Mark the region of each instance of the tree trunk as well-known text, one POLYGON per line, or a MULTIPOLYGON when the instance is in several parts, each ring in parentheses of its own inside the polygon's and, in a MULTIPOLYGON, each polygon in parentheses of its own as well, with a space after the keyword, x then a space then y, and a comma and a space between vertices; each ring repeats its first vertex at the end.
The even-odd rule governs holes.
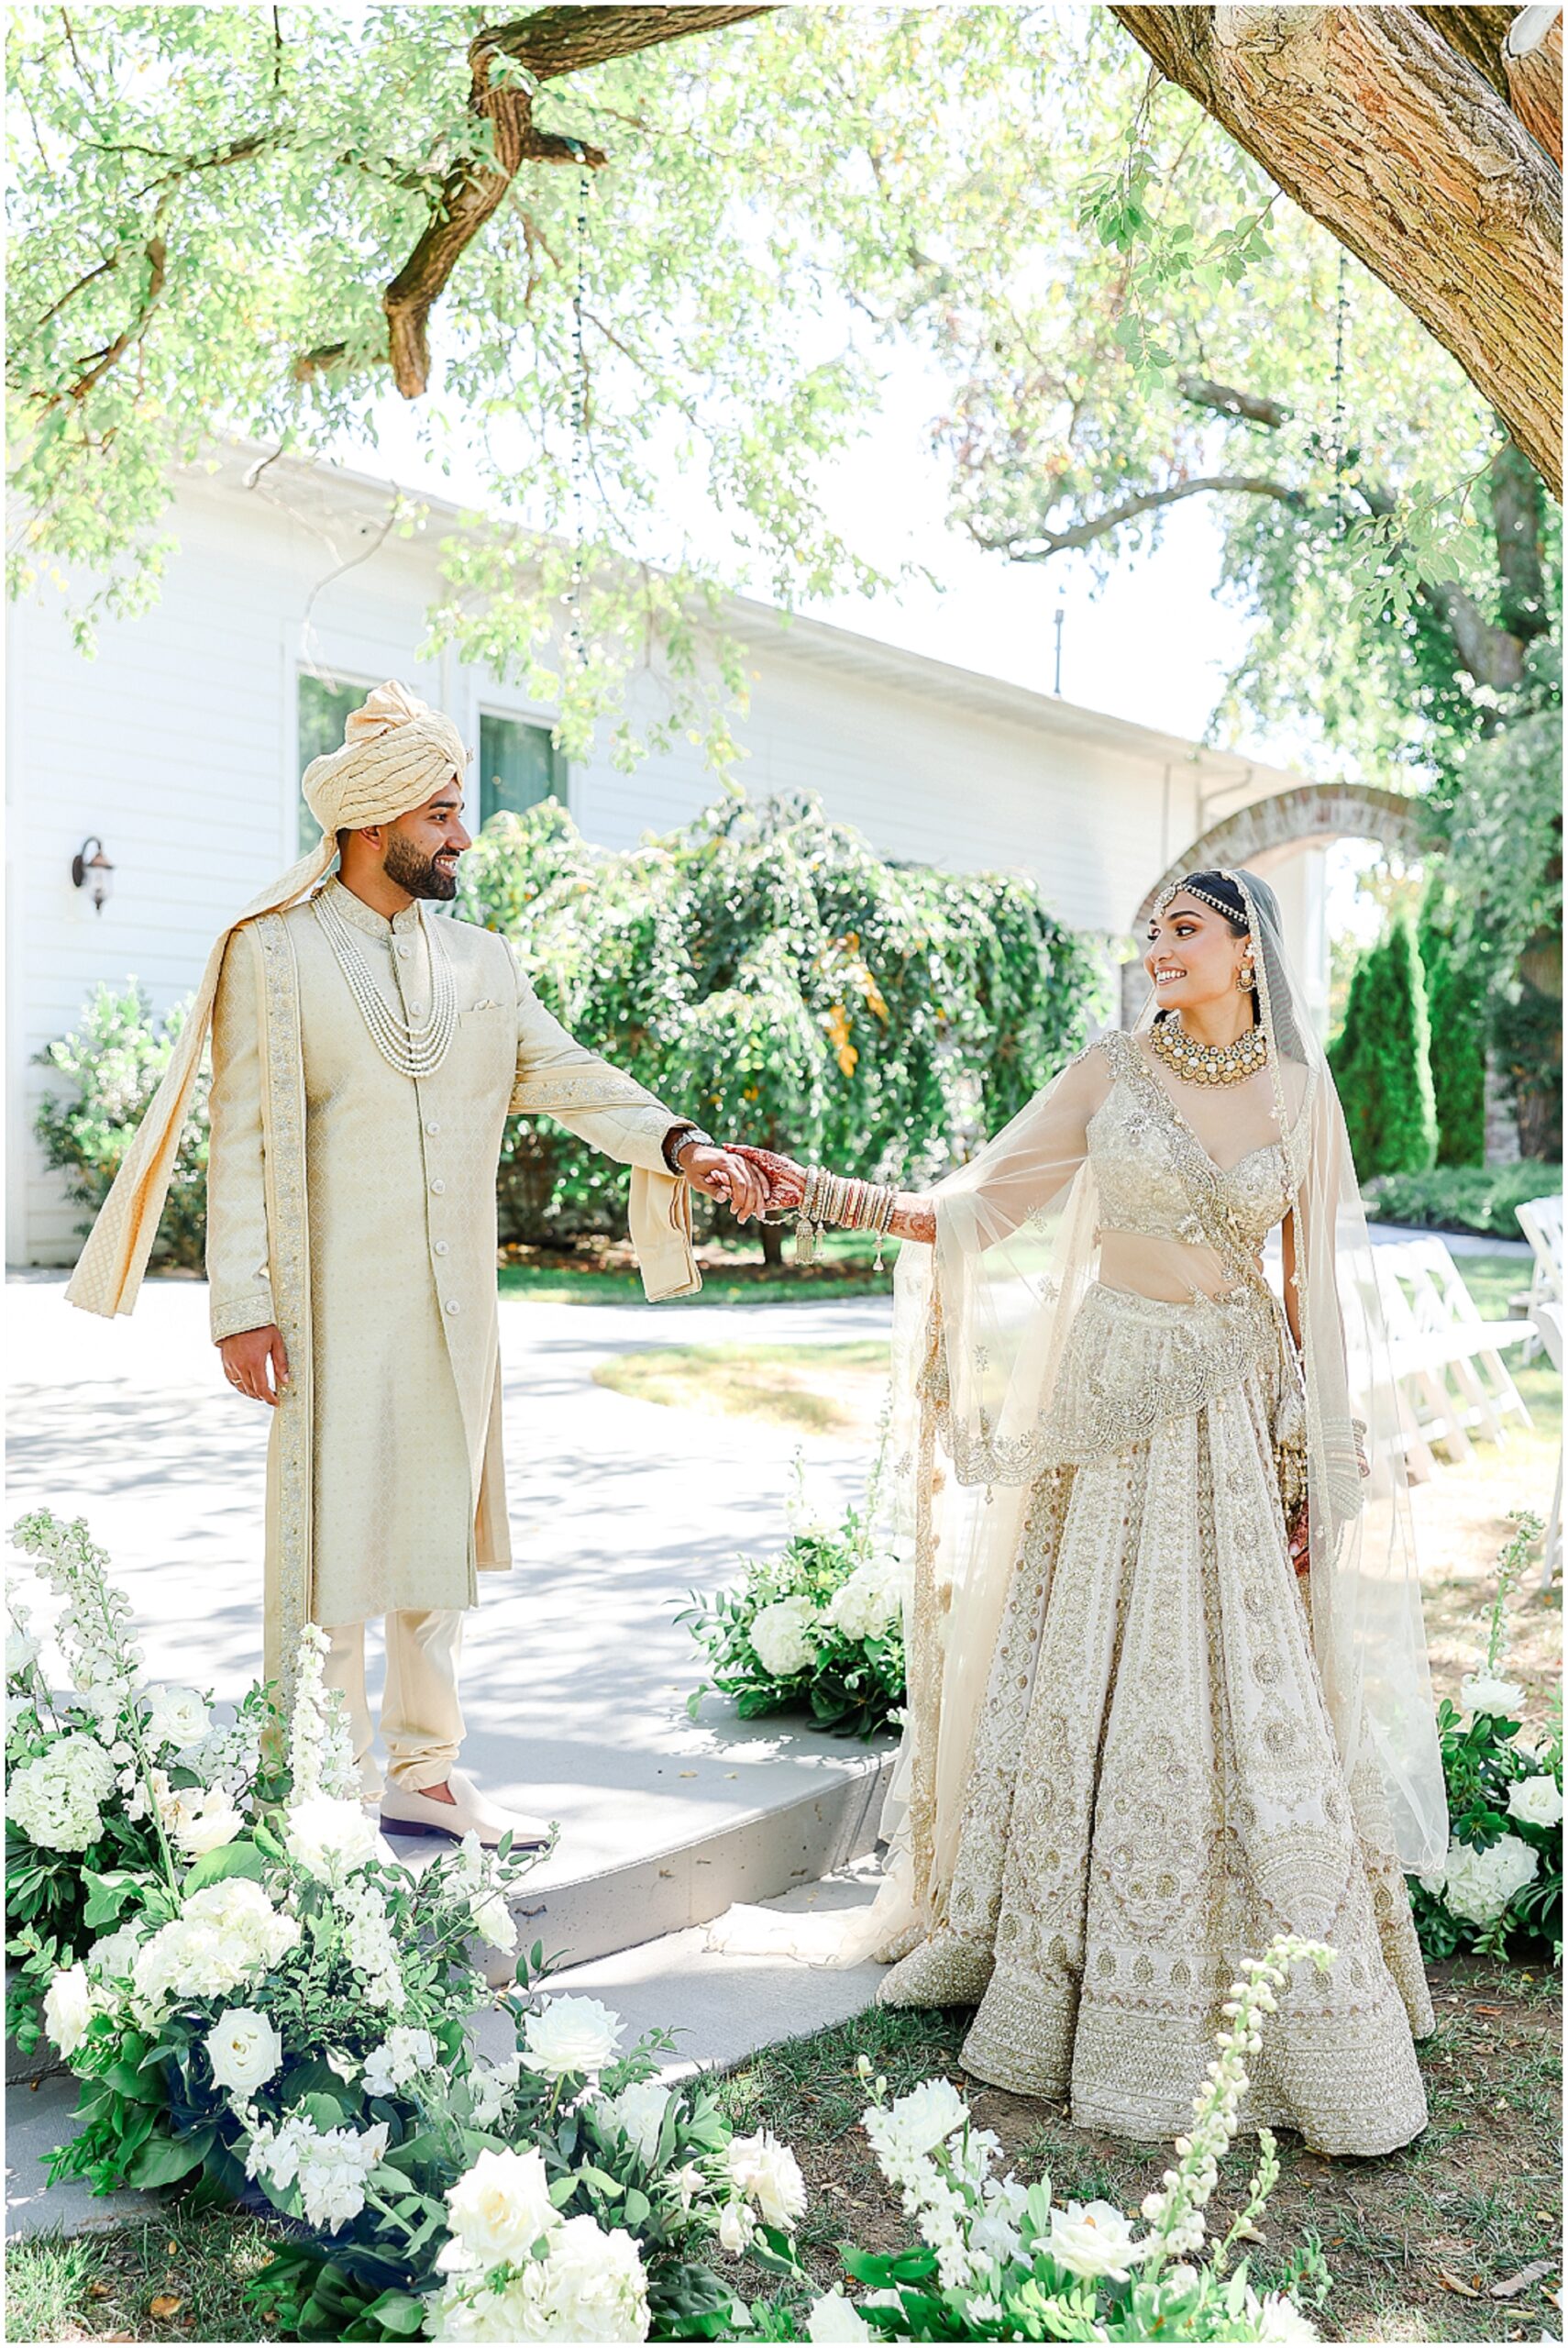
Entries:
POLYGON ((784 1262, 783 1244, 784 1238, 784 1226, 780 1224, 764 1222, 759 1228, 765 1265, 771 1269, 782 1268, 784 1262))
POLYGON ((1561 173, 1488 79, 1414 9, 1390 6, 1187 6, 1113 5, 1111 10, 1167 77, 1187 89, 1292 197, 1380 278, 1463 366, 1557 496, 1562 494, 1561 173))

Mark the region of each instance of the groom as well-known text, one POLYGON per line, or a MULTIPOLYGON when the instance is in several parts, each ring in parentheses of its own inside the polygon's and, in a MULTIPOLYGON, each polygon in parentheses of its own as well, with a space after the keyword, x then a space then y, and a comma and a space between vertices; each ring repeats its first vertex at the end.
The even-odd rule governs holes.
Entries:
MULTIPOLYGON (((511 1564, 502 1458, 495 1179, 507 1114, 545 1113, 633 1170, 632 1226, 647 1294, 656 1298, 694 1291, 688 1182, 749 1218, 767 1204, 767 1179, 572 1038, 538 1002, 501 936, 427 912, 456 894, 466 750, 451 724, 390 682, 348 718, 344 748, 311 763, 304 788, 324 840, 220 938, 191 1021, 213 1006, 207 1251, 213 1335, 231 1387, 272 1409, 267 1511, 268 1670, 287 1679, 305 1621, 328 1633, 327 1682, 344 1693, 367 1799, 378 1792, 364 1671, 364 1623, 385 1620, 386 1675, 381 1722, 391 1765, 381 1816, 391 1831, 541 1842, 546 1827, 491 1803, 456 1766, 463 1733, 458 1678, 464 1612, 477 1602, 476 1573, 511 1564)), ((102 1301, 118 1224, 157 1214, 147 1168, 116 1214, 113 1193, 69 1292, 102 1311, 129 1307, 102 1301)), ((160 1094, 143 1122, 164 1127, 181 1112, 160 1094)), ((160 1150, 157 1131, 132 1157, 160 1150)))

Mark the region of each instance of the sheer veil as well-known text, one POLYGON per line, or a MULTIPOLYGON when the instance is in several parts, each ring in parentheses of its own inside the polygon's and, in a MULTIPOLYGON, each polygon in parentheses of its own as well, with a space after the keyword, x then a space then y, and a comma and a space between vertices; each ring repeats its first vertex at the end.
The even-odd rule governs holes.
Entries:
MULTIPOLYGON (((1282 1144, 1291 1204, 1300 1361, 1275 1298, 1281 1422, 1305 1467, 1312 1641, 1347 1780, 1364 1789, 1381 1783, 1391 1845, 1408 1872, 1431 1870, 1447 1848, 1446 1798, 1432 1703, 1406 1478, 1401 1415, 1364 1218, 1338 1096, 1285 945, 1278 903, 1265 880, 1241 869, 1229 873, 1247 908, 1267 1064, 1240 1086, 1175 1099, 1135 1042, 1115 1055, 1092 1044, 969 1162, 936 1186, 936 1245, 902 1246, 895 1276, 892 1531, 911 1542, 915 1567, 904 1612, 909 1689, 902 1736, 881 1824, 889 1855, 878 1899, 816 1952, 837 1963, 902 1955, 944 1922, 971 1750, 1032 1485, 1046 1468, 1141 1434, 1073 1379, 1072 1322, 1089 1282, 1103 1276, 1102 1212, 1086 1132, 1124 1058, 1155 1113, 1163 1091, 1187 1140, 1194 1211, 1183 1240, 1139 1239, 1119 1257, 1113 1285, 1190 1300, 1221 1332, 1225 1292, 1264 1279, 1248 1247, 1228 1233, 1220 1173, 1254 1149, 1282 1144)), ((1154 1024, 1152 996, 1133 1036, 1154 1024)))

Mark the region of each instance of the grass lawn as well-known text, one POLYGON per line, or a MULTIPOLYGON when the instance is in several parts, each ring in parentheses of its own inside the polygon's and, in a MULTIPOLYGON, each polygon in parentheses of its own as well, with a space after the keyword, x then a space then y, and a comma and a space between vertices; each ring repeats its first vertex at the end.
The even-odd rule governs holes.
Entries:
MULTIPOLYGON (((1275 2287, 1324 2261, 1331 2286, 1317 2320, 1327 2338, 1358 2342, 1496 2342, 1561 2336, 1555 2312, 1561 2223, 1560 1997, 1551 1973, 1456 1959, 1430 1968, 1439 2028, 1419 2048, 1431 2118, 1411 2147, 1379 2160, 1323 2160, 1281 2136, 1282 2175, 1250 2265, 1259 2287, 1275 2287)), ((890 2251, 908 2240, 907 2225, 857 2126, 865 2100, 854 2065, 863 2050, 897 2094, 936 2074, 968 2088, 977 2123, 995 2129, 1021 2177, 1050 2176, 1057 2198, 1108 2198, 1132 2214, 1165 2166, 1168 2151, 1071 2128, 1056 2109, 963 2079, 956 2062, 969 2013, 873 2008, 851 2022, 761 2051, 720 2080, 721 2098, 737 2129, 767 2124, 797 2151, 812 2197, 801 2233, 801 2251, 819 2289, 844 2284, 838 2243, 890 2251)), ((266 2262, 271 2236, 255 2219, 217 2213, 186 2215, 176 2201, 149 2221, 64 2241, 38 2237, 9 2248, 5 2328, 9 2340, 230 2341, 266 2337, 239 2299, 242 2284, 266 2262)), ((1220 2232, 1251 2173, 1255 2144, 1241 2139, 1212 2205, 1220 2232)), ((773 2298, 778 2279, 749 2266, 740 2279, 748 2299, 773 2298)))
MULTIPOLYGON (((786 1263, 774 1268, 763 1261, 760 1241, 739 1231, 733 1239, 699 1245, 696 1256, 703 1284, 698 1298, 670 1300, 659 1311, 678 1312, 686 1302, 779 1302, 889 1292, 899 1242, 884 1242, 884 1269, 875 1269, 875 1242, 858 1232, 824 1233, 819 1260, 809 1268, 798 1268, 792 1261, 793 1239, 786 1239, 786 1263)), ((553 1250, 525 1246, 502 1248, 498 1277, 501 1295, 522 1295, 550 1302, 642 1302, 644 1290, 628 1243, 587 1243, 577 1250, 553 1250)))
POLYGON ((652 1348, 620 1357, 594 1371, 595 1383, 634 1398, 718 1416, 745 1416, 821 1434, 856 1434, 873 1426, 887 1384, 888 1347, 881 1338, 809 1346, 782 1344, 745 1344, 652 1348))

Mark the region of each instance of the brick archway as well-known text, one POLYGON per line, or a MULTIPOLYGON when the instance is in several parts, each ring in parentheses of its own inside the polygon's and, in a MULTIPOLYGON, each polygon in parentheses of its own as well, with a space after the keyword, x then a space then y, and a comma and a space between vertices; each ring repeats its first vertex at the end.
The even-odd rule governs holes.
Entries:
POLYGON ((1307 784, 1257 801, 1222 819, 1194 842, 1149 888, 1133 918, 1134 930, 1145 923, 1162 889, 1186 872, 1239 865, 1264 871, 1301 848, 1346 837, 1370 838, 1406 856, 1417 857, 1433 845, 1419 801, 1375 786, 1349 784, 1307 784))

